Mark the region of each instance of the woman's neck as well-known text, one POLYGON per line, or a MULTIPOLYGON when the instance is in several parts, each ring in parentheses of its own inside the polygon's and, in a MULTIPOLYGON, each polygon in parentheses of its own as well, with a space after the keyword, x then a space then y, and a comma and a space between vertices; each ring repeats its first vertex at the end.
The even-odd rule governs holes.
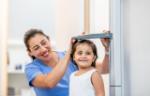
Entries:
POLYGON ((59 57, 56 52, 52 51, 54 52, 49 53, 51 54, 51 56, 50 60, 44 62, 44 63, 53 68, 53 67, 57 66, 56 65, 59 61, 59 57))

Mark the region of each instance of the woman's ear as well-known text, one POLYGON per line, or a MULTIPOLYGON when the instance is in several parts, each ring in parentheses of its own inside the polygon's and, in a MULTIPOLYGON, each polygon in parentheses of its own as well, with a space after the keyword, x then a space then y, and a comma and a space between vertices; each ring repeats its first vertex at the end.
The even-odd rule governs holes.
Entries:
POLYGON ((28 51, 28 55, 34 60, 35 58, 33 54, 31 53, 33 52, 28 51))
POLYGON ((28 50, 27 51, 29 56, 32 57, 32 53, 28 50))

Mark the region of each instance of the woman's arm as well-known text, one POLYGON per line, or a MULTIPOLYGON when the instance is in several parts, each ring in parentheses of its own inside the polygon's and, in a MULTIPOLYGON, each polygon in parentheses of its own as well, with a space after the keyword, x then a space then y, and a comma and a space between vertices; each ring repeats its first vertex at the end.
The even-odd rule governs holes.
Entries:
POLYGON ((58 61, 60 62, 56 64, 52 70, 52 71, 47 74, 41 74, 37 75, 33 81, 32 82, 33 86, 43 88, 52 88, 56 86, 56 85, 61 79, 64 75, 70 60, 70 54, 68 51, 65 56, 62 60, 58 61))
POLYGON ((39 74, 41 75, 36 76, 32 83, 35 87, 48 88, 52 88, 56 86, 56 85, 61 79, 64 75, 67 69, 68 63, 69 65, 70 58, 71 46, 69 50, 68 48, 68 50, 65 54, 64 58, 60 60, 59 61, 56 65, 56 66, 53 67, 52 71, 45 75, 43 74, 39 74))

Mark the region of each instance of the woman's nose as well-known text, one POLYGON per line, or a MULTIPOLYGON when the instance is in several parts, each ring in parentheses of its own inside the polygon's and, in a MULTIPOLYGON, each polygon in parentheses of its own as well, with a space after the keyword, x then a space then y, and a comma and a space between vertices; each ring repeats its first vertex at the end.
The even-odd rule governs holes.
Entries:
POLYGON ((45 51, 46 49, 46 47, 45 46, 41 46, 40 50, 41 48, 41 51, 45 51))

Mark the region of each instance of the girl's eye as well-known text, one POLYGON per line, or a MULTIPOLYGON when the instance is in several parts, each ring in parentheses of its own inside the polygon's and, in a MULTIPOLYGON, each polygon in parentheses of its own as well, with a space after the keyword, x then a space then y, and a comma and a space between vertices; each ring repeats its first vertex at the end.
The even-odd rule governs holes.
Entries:
POLYGON ((90 51, 85 53, 87 54, 85 55, 92 55, 94 53, 90 51))
POLYGON ((76 53, 79 55, 83 55, 81 54, 90 55, 93 53, 91 52, 84 52, 80 51, 76 53))
POLYGON ((90 52, 86 52, 87 56, 88 55, 92 54, 90 52))
POLYGON ((81 55, 83 53, 80 51, 76 54, 81 55))

